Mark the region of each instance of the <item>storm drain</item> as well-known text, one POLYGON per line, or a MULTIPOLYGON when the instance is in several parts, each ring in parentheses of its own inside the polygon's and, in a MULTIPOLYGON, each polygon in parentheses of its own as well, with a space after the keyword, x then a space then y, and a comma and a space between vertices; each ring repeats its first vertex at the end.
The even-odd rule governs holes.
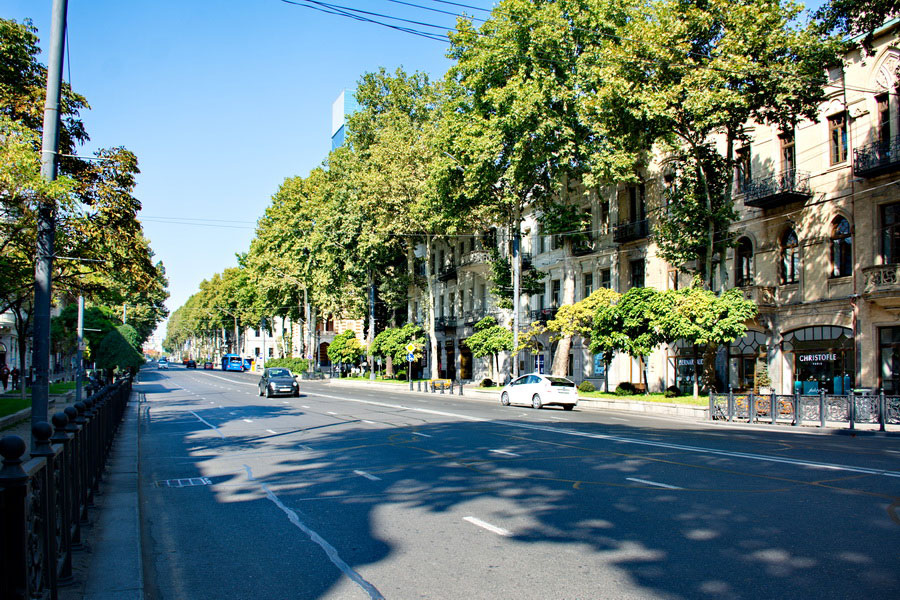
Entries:
POLYGON ((180 488, 187 487, 211 485, 211 480, 204 477, 198 478, 176 479, 162 480, 155 482, 156 487, 180 488))

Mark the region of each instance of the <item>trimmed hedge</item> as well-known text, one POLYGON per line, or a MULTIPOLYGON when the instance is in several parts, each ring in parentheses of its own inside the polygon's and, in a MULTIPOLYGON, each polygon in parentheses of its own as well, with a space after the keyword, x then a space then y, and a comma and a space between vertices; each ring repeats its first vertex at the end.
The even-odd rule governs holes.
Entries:
POLYGON ((616 387, 615 392, 618 395, 624 396, 631 395, 636 395, 637 391, 633 383, 627 382, 622 382, 616 387))
POLYGON ((596 387, 590 381, 584 381, 578 386, 578 390, 582 392, 592 392, 596 391, 596 387))
POLYGON ((309 366, 309 360, 304 358, 276 358, 265 361, 265 368, 274 367, 284 367, 289 369, 294 374, 298 374, 307 371, 309 366))

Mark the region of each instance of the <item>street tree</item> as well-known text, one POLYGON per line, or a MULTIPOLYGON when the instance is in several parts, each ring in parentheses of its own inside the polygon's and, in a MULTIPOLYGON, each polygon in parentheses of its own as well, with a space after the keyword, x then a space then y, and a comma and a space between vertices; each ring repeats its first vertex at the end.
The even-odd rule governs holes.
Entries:
POLYGON ((474 325, 475 332, 467 339, 466 343, 476 358, 489 357, 491 379, 496 380, 500 372, 499 353, 513 351, 513 335, 510 329, 499 325, 494 317, 487 316, 483 318, 474 325))
POLYGON ((745 125, 750 121, 776 125, 789 133, 801 119, 815 120, 827 83, 826 65, 838 63, 837 42, 821 34, 814 25, 799 23, 800 5, 772 0, 653 0, 649 2, 630 1, 613 5, 603 0, 591 0, 596 9, 578 14, 579 27, 589 30, 613 26, 615 31, 594 45, 596 52, 586 53, 579 69, 585 90, 592 90, 580 97, 586 118, 626 141, 653 142, 661 152, 673 151, 682 161, 678 172, 693 182, 672 188, 668 196, 669 207, 685 201, 692 204, 691 220, 676 211, 668 231, 681 227, 682 237, 666 234, 667 210, 659 212, 663 226, 658 238, 661 256, 683 270, 700 274, 709 289, 712 281, 715 256, 721 257, 729 243, 728 227, 734 218, 731 171, 735 163, 735 148, 749 141, 745 125), (711 150, 715 136, 720 136, 724 146, 711 150))

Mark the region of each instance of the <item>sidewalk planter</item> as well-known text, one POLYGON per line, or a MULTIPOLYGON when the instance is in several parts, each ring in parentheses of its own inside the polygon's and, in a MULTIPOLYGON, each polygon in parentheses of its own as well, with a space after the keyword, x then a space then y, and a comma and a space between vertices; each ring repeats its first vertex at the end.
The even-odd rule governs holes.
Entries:
POLYGON ((131 392, 131 380, 125 379, 97 391, 86 400, 53 415, 52 426, 44 421, 34 425, 32 432, 35 442, 29 459, 25 458, 26 444, 19 436, 11 435, 0 439, 0 454, 3 458, 0 474, 0 598, 14 600, 40 598, 56 599, 58 586, 72 580, 72 549, 82 540, 80 527, 99 485, 103 469, 131 392))

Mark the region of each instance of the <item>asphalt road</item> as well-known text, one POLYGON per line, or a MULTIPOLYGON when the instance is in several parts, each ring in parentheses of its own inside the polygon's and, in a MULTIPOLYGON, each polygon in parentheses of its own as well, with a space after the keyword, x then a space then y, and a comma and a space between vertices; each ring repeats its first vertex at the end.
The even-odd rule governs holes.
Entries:
POLYGON ((262 398, 250 375, 174 368, 168 371, 144 371, 136 390, 145 394, 140 413, 140 487, 147 594, 151 599, 342 598, 436 599, 675 598, 900 598, 900 439, 748 430, 590 410, 533 409, 446 395, 420 396, 302 381, 300 398, 262 398))

